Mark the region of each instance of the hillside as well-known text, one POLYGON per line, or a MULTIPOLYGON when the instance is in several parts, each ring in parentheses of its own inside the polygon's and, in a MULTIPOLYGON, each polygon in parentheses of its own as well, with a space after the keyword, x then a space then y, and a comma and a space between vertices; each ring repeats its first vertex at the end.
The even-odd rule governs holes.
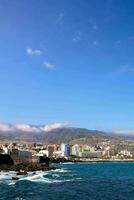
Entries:
POLYGON ((8 123, 8 129, 6 126, 6 129, 0 130, 0 140, 20 141, 34 142, 53 143, 63 143, 61 142, 70 143, 88 143, 96 141, 102 141, 106 139, 112 139, 113 137, 115 138, 118 136, 111 136, 107 133, 101 131, 95 130, 90 130, 82 128, 64 127, 55 128, 47 129, 43 127, 45 126, 34 126, 30 125, 24 126, 21 125, 21 130, 19 125, 17 128, 12 125, 9 125, 8 123))

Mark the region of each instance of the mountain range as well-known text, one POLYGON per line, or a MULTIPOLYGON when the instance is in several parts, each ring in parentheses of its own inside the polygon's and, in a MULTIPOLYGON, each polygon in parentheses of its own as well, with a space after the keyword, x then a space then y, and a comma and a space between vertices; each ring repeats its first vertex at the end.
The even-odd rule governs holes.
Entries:
POLYGON ((117 134, 95 130, 90 130, 82 128, 66 127, 65 124, 55 123, 53 124, 38 126, 22 124, 13 125, 9 124, 0 124, 0 140, 4 141, 5 140, 16 141, 37 142, 42 142, 48 144, 52 144, 56 143, 59 144, 65 142, 63 143, 68 143, 72 144, 76 143, 80 144, 95 143, 100 142, 106 140, 121 140, 131 138, 132 140, 132 137, 124 136, 117 134))

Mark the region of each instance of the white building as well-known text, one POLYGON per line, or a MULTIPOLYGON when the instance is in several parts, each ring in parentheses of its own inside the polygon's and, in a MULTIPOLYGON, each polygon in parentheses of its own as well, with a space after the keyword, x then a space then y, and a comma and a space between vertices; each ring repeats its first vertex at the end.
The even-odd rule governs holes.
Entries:
POLYGON ((3 147, 3 154, 10 154, 10 152, 11 152, 9 148, 5 147, 3 147))
POLYGON ((120 151, 117 155, 117 157, 123 157, 121 158, 126 157, 131 157, 129 158, 133 157, 131 153, 132 152, 130 152, 126 150, 124 150, 120 151))
POLYGON ((93 152, 89 151, 84 151, 79 153, 80 157, 93 159, 94 158, 102 158, 102 151, 91 151, 93 152))
POLYGON ((69 144, 66 144, 62 143, 61 146, 62 157, 69 157, 70 155, 70 148, 69 144))
POLYGON ((53 153, 53 157, 56 158, 62 158, 63 156, 63 155, 62 151, 54 151, 53 153))
POLYGON ((76 144, 72 146, 72 155, 79 156, 80 148, 81 147, 77 144, 76 144))
POLYGON ((44 156, 44 155, 48 157, 49 155, 49 154, 48 150, 43 150, 39 151, 40 152, 36 155, 39 156, 44 156))

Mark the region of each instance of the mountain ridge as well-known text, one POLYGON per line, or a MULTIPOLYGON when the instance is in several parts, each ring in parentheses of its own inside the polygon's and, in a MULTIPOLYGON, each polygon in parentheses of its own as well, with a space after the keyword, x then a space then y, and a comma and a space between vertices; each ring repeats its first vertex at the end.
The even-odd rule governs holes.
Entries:
POLYGON ((61 142, 69 143, 74 140, 76 140, 82 138, 96 138, 100 139, 105 138, 111 138, 111 136, 104 132, 97 130, 91 130, 83 128, 65 127, 61 127, 63 128, 56 128, 52 130, 48 131, 42 131, 38 132, 30 131, 32 132, 25 131, 19 130, 21 131, 0 131, 0 139, 3 140, 19 141, 34 142, 55 143, 63 143, 61 142))
POLYGON ((134 139, 134 137, 127 135, 116 134, 111 132, 107 132, 98 130, 91 130, 84 128, 79 128, 75 127, 65 126, 65 123, 52 123, 54 124, 38 125, 18 124, 14 125, 10 124, 0 124, 0 140, 20 141, 33 142, 41 142, 49 144, 54 143, 60 144, 61 143, 82 143, 88 143, 96 141, 114 140, 118 140, 134 139))

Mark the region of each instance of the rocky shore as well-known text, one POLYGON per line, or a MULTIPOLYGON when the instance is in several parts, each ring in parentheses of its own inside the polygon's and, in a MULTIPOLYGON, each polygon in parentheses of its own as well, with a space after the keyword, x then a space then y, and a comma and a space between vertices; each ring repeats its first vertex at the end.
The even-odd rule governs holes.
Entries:
POLYGON ((18 163, 20 164, 10 165, 0 165, 0 171, 16 171, 18 175, 28 174, 27 173, 27 172, 31 172, 42 171, 48 171, 56 169, 53 167, 49 167, 45 164, 33 163, 18 163))

